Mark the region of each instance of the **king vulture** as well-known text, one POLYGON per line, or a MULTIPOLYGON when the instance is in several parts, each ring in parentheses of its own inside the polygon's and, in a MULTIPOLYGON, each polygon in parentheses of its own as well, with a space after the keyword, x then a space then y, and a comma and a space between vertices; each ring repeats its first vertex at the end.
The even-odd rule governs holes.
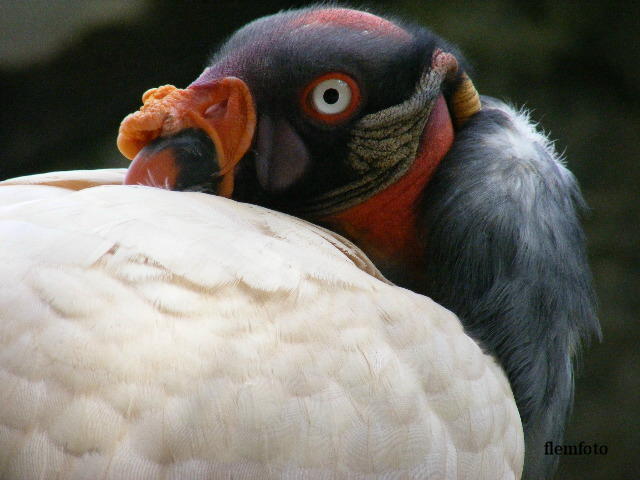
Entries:
POLYGON ((5 181, 0 190, 0 285, 0 479, 422 478, 441 479, 551 478, 558 458, 542 454, 545 442, 560 444, 573 398, 573 362, 582 342, 599 333, 584 240, 576 211, 583 203, 578 186, 552 145, 522 111, 476 92, 459 50, 423 27, 350 9, 322 6, 278 13, 255 21, 236 32, 217 52, 203 72, 186 90, 167 85, 144 93, 142 109, 124 119, 118 138, 119 149, 133 161, 129 169, 48 174, 5 181))

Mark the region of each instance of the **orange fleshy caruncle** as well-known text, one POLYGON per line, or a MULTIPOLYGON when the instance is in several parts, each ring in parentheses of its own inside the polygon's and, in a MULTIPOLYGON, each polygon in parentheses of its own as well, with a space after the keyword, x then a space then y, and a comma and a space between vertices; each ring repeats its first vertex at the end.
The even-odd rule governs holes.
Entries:
MULTIPOLYGON (((226 77, 206 86, 181 89, 168 85, 149 90, 142 97, 143 105, 140 110, 127 116, 121 123, 117 143, 119 150, 128 158, 134 160, 129 171, 136 171, 136 158, 143 148, 158 137, 168 137, 188 128, 195 128, 204 131, 214 143, 220 169, 217 173, 222 179, 219 185, 218 195, 231 196, 233 189, 233 175, 234 167, 250 147, 255 130, 256 118, 252 97, 246 84, 240 79, 233 77, 226 77)), ((139 179, 156 170, 162 173, 161 178, 167 178, 166 159, 147 159, 142 171, 134 173, 135 181, 125 181, 125 183, 147 183, 139 179)))

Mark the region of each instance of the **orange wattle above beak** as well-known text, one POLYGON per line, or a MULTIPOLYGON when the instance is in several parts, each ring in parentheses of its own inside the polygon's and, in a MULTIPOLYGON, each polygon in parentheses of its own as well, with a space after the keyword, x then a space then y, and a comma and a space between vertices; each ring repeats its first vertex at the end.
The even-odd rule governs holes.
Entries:
POLYGON ((209 84, 182 89, 167 85, 147 91, 142 97, 143 105, 140 110, 127 116, 121 123, 117 143, 119 150, 128 158, 133 160, 125 177, 124 184, 138 184, 160 186, 171 189, 178 189, 186 154, 191 162, 199 162, 203 170, 210 173, 211 180, 217 180, 217 194, 230 197, 233 191, 234 168, 250 147, 256 127, 256 117, 253 99, 246 83, 236 77, 226 77, 209 84))

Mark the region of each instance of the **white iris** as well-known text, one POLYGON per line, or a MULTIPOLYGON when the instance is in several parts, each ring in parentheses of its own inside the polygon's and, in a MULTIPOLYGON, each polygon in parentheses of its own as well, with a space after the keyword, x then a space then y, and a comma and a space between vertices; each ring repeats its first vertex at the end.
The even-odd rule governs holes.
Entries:
POLYGON ((315 108, 322 114, 336 114, 341 113, 348 108, 352 97, 351 89, 347 82, 339 79, 327 79, 318 84, 313 90, 312 95, 312 101, 315 108))

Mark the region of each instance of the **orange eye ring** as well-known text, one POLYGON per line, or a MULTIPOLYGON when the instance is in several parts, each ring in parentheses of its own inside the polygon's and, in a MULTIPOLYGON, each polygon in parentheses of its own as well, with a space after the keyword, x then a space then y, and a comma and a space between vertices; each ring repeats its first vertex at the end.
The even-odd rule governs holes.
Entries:
POLYGON ((357 82, 349 75, 338 72, 331 72, 319 76, 307 85, 301 94, 301 105, 304 112, 310 117, 325 124, 334 125, 341 123, 349 119, 359 107, 361 102, 361 94, 357 82))

